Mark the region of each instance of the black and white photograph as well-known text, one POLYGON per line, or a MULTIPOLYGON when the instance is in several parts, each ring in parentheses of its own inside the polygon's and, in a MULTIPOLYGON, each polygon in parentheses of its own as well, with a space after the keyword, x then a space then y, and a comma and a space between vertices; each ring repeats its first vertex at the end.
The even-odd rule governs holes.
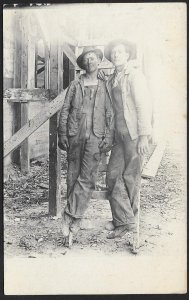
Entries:
POLYGON ((156 3, 19 3, 3 5, 3 192, 4 248, 4 295, 50 295, 147 294, 185 294, 187 290, 187 198, 186 192, 187 154, 187 86, 186 82, 187 60, 187 47, 186 4, 182 2, 156 3))

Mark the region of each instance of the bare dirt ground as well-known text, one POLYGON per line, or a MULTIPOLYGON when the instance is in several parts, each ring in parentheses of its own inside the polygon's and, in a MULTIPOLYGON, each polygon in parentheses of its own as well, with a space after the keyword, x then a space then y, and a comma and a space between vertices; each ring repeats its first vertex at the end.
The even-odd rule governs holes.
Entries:
MULTIPOLYGON (((57 218, 48 215, 48 188, 48 160, 42 161, 34 161, 31 165, 31 173, 27 176, 23 176, 16 167, 8 181, 4 185, 4 246, 6 258, 15 256, 32 258, 36 258, 44 256, 55 257, 59 256, 86 253, 90 251, 96 253, 104 253, 108 255, 115 253, 121 253, 132 255, 129 248, 124 239, 120 240, 110 240, 106 238, 107 232, 104 227, 107 221, 111 220, 111 212, 109 202, 105 200, 98 200, 92 199, 87 210, 82 225, 82 227, 71 250, 62 245, 61 240, 61 220, 57 218)), ((185 151, 177 142, 172 143, 168 143, 156 177, 152 179, 142 179, 141 202, 140 243, 140 251, 138 255, 142 256, 147 255, 167 255, 175 253, 177 255, 180 250, 183 254, 185 250, 186 214, 186 176, 185 178, 186 167, 183 159, 185 151)), ((66 173, 65 169, 66 165, 65 157, 62 156, 62 195, 62 205, 64 208, 66 201, 65 195, 66 187, 66 173)))

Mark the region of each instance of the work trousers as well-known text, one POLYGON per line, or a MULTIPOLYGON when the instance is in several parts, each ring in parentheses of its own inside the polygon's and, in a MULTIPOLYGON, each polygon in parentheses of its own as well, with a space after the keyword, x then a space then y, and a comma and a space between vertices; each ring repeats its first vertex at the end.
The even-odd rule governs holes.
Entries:
POLYGON ((97 175, 98 168, 101 156, 98 145, 103 140, 95 136, 92 131, 89 136, 78 140, 78 136, 70 137, 69 140, 68 163, 67 188, 67 205, 65 208, 65 213, 75 218, 82 218, 84 213, 88 206, 89 201, 95 188, 95 184, 97 175))
POLYGON ((137 147, 138 139, 131 140, 129 133, 122 136, 116 135, 115 143, 112 149, 107 171, 107 185, 109 189, 109 199, 112 212, 113 221, 114 227, 125 225, 129 228, 127 230, 136 231, 136 220, 135 220, 138 210, 139 197, 141 182, 141 178, 142 158, 137 152, 137 147))

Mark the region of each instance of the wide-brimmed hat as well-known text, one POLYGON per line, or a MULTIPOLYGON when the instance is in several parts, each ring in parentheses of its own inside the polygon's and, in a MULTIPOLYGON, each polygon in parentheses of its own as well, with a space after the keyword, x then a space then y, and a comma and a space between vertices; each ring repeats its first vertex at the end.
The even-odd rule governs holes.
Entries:
POLYGON ((129 52, 130 56, 129 54, 129 59, 127 60, 136 59, 136 44, 133 43, 129 41, 122 39, 117 39, 112 41, 106 46, 105 47, 104 51, 104 55, 110 62, 111 60, 111 52, 114 47, 120 44, 123 44, 128 52, 129 52))
POLYGON ((97 54, 102 61, 103 55, 103 54, 101 50, 95 47, 91 46, 86 46, 88 47, 84 47, 83 50, 82 54, 77 58, 77 63, 80 68, 84 69, 83 64, 83 59, 84 55, 90 52, 93 52, 97 54))

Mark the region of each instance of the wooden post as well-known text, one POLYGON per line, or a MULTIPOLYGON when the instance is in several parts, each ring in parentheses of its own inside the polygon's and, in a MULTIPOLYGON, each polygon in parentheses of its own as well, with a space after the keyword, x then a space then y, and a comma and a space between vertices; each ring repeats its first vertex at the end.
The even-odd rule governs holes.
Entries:
MULTIPOLYGON (((24 11, 23 14, 21 21, 22 42, 21 55, 21 88, 27 88, 28 80, 27 82, 28 72, 28 37, 27 18, 27 14, 26 16, 24 11)), ((30 167, 29 154, 29 143, 27 138, 21 145, 20 154, 21 171, 24 172, 29 172, 30 167)), ((21 127, 27 123, 28 119, 28 104, 26 103, 21 103, 21 127)))
POLYGON ((35 54, 36 40, 34 36, 30 35, 29 34, 28 41, 28 69, 27 88, 30 89, 34 89, 35 87, 35 54))
POLYGON ((20 23, 21 17, 20 12, 16 12, 15 19, 15 34, 14 38, 15 42, 14 61, 14 75, 13 84, 14 88, 20 88, 21 86, 21 37, 20 23))
MULTIPOLYGON (((75 66, 69 59, 69 81, 71 81, 75 79, 75 74, 76 76, 75 71, 75 66)), ((74 54, 75 54, 75 51, 73 46, 70 46, 70 47, 74 54)))
POLYGON ((65 75, 64 78, 63 83, 63 87, 64 89, 68 87, 69 83, 69 60, 65 53, 63 53, 63 70, 65 75))
MULTIPOLYGON (((21 61, 21 88, 26 88, 31 89, 35 88, 35 46, 36 41, 32 31, 32 23, 31 17, 27 12, 23 12, 22 20, 21 24, 22 38, 21 61)), ((21 170, 24 172, 30 172, 30 153, 29 140, 27 139, 21 144, 20 154, 21 170)), ((29 107, 29 103, 21 103, 21 127, 25 125, 28 121, 29 107)))
MULTIPOLYGON (((57 133, 58 125, 58 112, 50 119, 49 130, 49 214, 55 216, 55 215, 60 216, 61 212, 61 167, 60 150, 58 146, 58 137, 57 133)), ((63 68, 63 58, 59 48, 58 41, 57 43, 53 42, 50 49, 50 89, 57 94, 61 91, 63 83, 61 80, 63 71, 62 66, 63 68), (62 58, 62 63, 61 61, 62 58)))
MULTIPOLYGON (((14 61, 14 70, 13 87, 16 88, 21 88, 21 40, 22 40, 20 24, 21 20, 21 13, 16 11, 15 16, 15 32, 14 30, 15 35, 14 38, 15 42, 14 61)), ((14 125, 13 130, 13 134, 17 132, 21 127, 21 104, 19 103, 13 103, 13 119, 14 125)), ((18 163, 16 164, 20 165, 20 147, 14 151, 12 156, 13 162, 18 163)))
POLYGON ((49 55, 49 51, 45 45, 45 89, 49 89, 49 59, 50 59, 49 55))

